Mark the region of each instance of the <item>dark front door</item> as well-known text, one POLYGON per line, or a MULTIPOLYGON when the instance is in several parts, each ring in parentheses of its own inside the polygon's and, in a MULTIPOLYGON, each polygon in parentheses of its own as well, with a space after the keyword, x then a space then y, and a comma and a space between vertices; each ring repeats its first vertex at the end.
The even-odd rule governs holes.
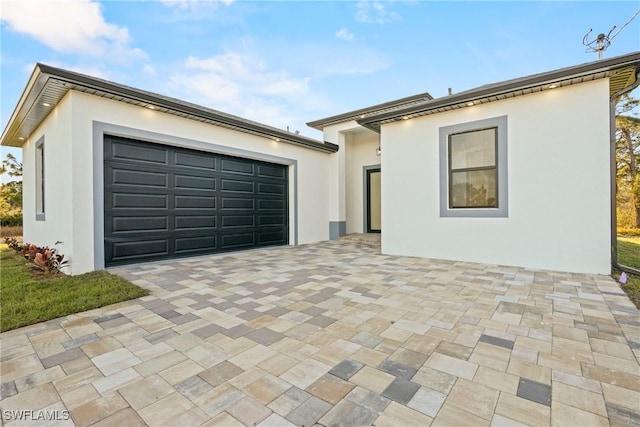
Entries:
POLYGON ((367 223, 366 228, 368 233, 381 233, 381 170, 379 169, 370 169, 366 171, 366 193, 367 197, 366 204, 366 213, 367 223))
POLYGON ((288 245, 288 171, 286 166, 105 135, 104 148, 105 264, 111 265, 252 248, 270 245, 288 245))

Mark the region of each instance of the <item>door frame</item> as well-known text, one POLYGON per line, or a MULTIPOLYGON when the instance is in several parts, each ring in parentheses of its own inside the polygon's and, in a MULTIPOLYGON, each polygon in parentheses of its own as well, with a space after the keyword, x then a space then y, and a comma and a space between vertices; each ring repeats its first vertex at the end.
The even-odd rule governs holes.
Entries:
POLYGON ((381 164, 375 165, 363 166, 363 233, 381 233, 381 230, 372 230, 370 227, 370 207, 369 203, 370 183, 370 174, 374 172, 381 172, 381 164))

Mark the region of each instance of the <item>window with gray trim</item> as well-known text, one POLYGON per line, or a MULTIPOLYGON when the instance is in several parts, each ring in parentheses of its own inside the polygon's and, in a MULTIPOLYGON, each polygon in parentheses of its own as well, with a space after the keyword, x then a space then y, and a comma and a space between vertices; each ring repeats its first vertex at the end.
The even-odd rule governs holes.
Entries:
POLYGON ((45 153, 44 138, 41 138, 36 144, 36 184, 36 220, 41 221, 45 220, 45 153))
POLYGON ((499 117, 440 128, 440 217, 508 217, 507 192, 507 116, 499 117))

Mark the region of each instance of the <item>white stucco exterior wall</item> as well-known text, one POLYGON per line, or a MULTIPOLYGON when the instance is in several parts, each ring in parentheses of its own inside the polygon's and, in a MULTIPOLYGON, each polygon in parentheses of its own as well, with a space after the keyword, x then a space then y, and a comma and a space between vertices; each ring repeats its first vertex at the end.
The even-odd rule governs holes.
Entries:
POLYGON ((382 164, 383 253, 516 266, 563 271, 610 274, 609 110, 608 79, 596 81, 394 123, 383 126, 381 134, 382 164), (439 208, 439 127, 504 116, 508 119, 508 181, 509 213, 507 218, 441 218, 439 208))
MULTIPOLYGON (((73 227, 76 212, 72 208, 73 198, 72 149, 71 139, 72 101, 71 96, 65 96, 23 145, 23 236, 24 242, 55 248, 68 259, 74 262, 74 250, 73 227), (42 137, 44 141, 44 160, 45 180, 44 203, 44 220, 36 220, 36 145, 42 137)), ((71 272, 68 267, 65 272, 71 272)))
POLYGON ((65 241, 59 251, 72 257, 71 274, 78 274, 100 268, 97 248, 104 244, 94 238, 97 227, 103 230, 94 211, 94 200, 102 200, 102 185, 96 186, 95 159, 102 159, 102 139, 96 144, 94 130, 96 126, 113 126, 119 129, 117 135, 141 139, 140 134, 154 135, 149 141, 176 145, 179 138, 181 146, 204 149, 220 153, 216 146, 222 146, 243 152, 247 157, 265 160, 265 157, 290 160, 289 169, 290 243, 308 243, 329 239, 329 209, 330 185, 324 178, 329 174, 332 154, 320 152, 254 135, 235 131, 87 94, 71 91, 47 118, 24 147, 26 182, 34 175, 35 157, 35 141, 44 133, 46 140, 47 217, 45 223, 37 224, 35 220, 35 182, 25 187, 25 239, 34 243, 50 245, 57 240, 65 241), (127 128, 135 131, 129 135, 127 128))
POLYGON ((379 145, 379 135, 371 131, 362 129, 361 131, 347 134, 346 145, 346 160, 345 164, 346 188, 346 233, 366 233, 364 221, 365 209, 364 202, 365 182, 363 168, 366 166, 375 166, 380 164, 380 157, 375 153, 379 145))
POLYGON ((372 166, 380 164, 380 158, 376 154, 376 150, 379 146, 379 135, 358 125, 355 120, 352 120, 323 128, 323 135, 325 141, 339 145, 339 151, 333 155, 331 166, 331 174, 327 177, 330 184, 330 214, 332 222, 344 224, 344 232, 349 233, 364 233, 364 207, 363 166, 372 166))

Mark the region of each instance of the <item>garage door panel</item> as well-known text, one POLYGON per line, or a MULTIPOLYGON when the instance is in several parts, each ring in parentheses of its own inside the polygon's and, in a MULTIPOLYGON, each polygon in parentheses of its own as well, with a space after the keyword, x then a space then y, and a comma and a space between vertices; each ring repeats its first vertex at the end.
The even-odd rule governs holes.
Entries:
POLYGON ((286 201, 283 199, 279 200, 275 199, 258 199, 257 201, 259 210, 275 210, 282 211, 286 205, 286 201))
POLYGON ((166 165, 168 164, 168 154, 167 149, 160 146, 148 144, 130 143, 122 141, 111 143, 111 159, 124 161, 146 163, 152 163, 166 165))
POLYGON ((154 231, 164 232, 168 231, 168 218, 165 216, 144 216, 132 217, 123 216, 119 217, 113 217, 113 223, 112 230, 114 234, 136 232, 156 232, 154 231))
POLYGON ((123 193, 112 193, 112 207, 115 209, 121 208, 142 209, 164 209, 168 208, 168 195, 164 194, 145 194, 123 193))
POLYGON ((174 195, 174 205, 175 209, 216 209, 217 201, 215 197, 209 196, 181 195, 174 195))
POLYGON ((217 249, 216 240, 216 236, 213 235, 209 236, 197 237, 175 238, 175 253, 180 254, 197 252, 206 251, 211 251, 217 249))
POLYGON ((222 178, 221 181, 221 190, 223 191, 239 193, 254 193, 254 182, 249 180, 234 180, 222 178))
POLYGON ((175 223, 174 230, 192 230, 196 229, 205 230, 212 230, 216 228, 217 224, 217 218, 215 215, 201 216, 193 215, 189 216, 185 215, 175 215, 175 223))
POLYGON ((221 171, 229 173, 249 175, 254 175, 254 164, 250 162, 246 161, 238 160, 234 160, 226 158, 221 159, 221 171))
POLYGON ((227 234, 221 236, 221 249, 228 249, 242 247, 251 247, 256 245, 254 234, 253 232, 249 233, 227 234))
POLYGON ((145 258, 161 256, 169 254, 169 238, 163 239, 113 242, 113 254, 112 258, 114 261, 127 260, 134 258, 145 258))
POLYGON ((254 215, 250 214, 251 215, 221 215, 221 228, 244 227, 255 227, 255 220, 254 215))
POLYGON ((275 230, 273 231, 267 231, 258 233, 257 244, 262 245, 286 244, 286 237, 284 232, 280 230, 275 230))
POLYGON ((240 198, 222 197, 221 200, 222 205, 221 208, 222 211, 237 210, 249 210, 253 211, 255 208, 255 200, 252 198, 246 198, 244 197, 240 198))
POLYGON ((124 186, 138 186, 159 187, 166 188, 168 183, 168 177, 166 173, 158 173, 129 170, 117 169, 114 168, 112 172, 112 180, 109 184, 124 186))
POLYGON ((203 156, 199 154, 187 152, 176 152, 174 159, 174 164, 181 167, 197 169, 203 169, 209 171, 216 171, 216 157, 212 156, 203 156))
POLYGON ((286 170, 284 167, 278 166, 263 165, 259 165, 257 171, 257 175, 260 177, 273 178, 277 178, 281 179, 285 178, 286 170))
POLYGON ((288 244, 288 167, 258 161, 143 142, 117 137, 106 136, 104 153, 105 253, 106 265, 120 264, 183 256, 245 249, 259 246, 288 244))
POLYGON ((284 190, 284 184, 266 183, 258 183, 258 194, 272 194, 279 195, 283 194, 284 190))
POLYGON ((285 224, 286 220, 285 216, 283 215, 259 215, 258 218, 258 225, 261 226, 272 226, 277 225, 281 226, 285 224))
POLYGON ((216 191, 216 182, 215 178, 211 177, 207 177, 184 175, 174 175, 174 188, 179 189, 193 189, 211 191, 216 191))

